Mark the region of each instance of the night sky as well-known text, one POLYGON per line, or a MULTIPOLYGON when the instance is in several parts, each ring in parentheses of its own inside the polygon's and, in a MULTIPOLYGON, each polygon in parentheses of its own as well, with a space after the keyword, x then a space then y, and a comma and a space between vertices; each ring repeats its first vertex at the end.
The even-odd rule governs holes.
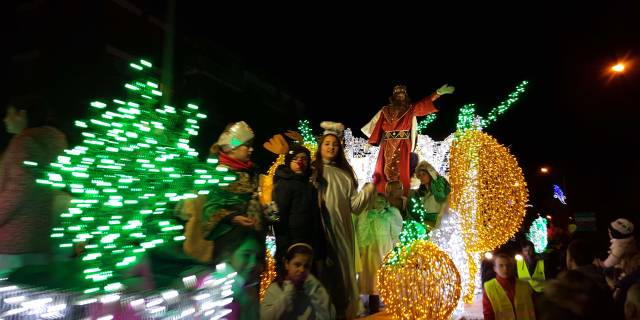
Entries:
POLYGON ((436 101, 441 111, 437 121, 426 131, 433 137, 441 140, 454 130, 459 107, 467 103, 476 103, 479 115, 484 115, 502 100, 523 80, 530 81, 529 89, 520 102, 486 130, 503 144, 509 146, 520 162, 531 188, 532 204, 552 201, 552 183, 566 186, 570 212, 597 212, 603 221, 622 215, 638 214, 640 163, 634 156, 639 147, 637 125, 640 91, 640 23, 638 6, 627 2, 606 6, 561 8, 549 6, 513 8, 512 13, 475 14, 461 15, 456 7, 432 11, 396 5, 363 11, 334 7, 308 9, 288 14, 245 14, 229 18, 222 10, 209 10, 196 6, 179 10, 184 32, 207 36, 230 49, 254 69, 270 76, 308 106, 308 119, 317 125, 322 120, 342 121, 347 127, 360 128, 386 102, 395 84, 405 84, 413 101, 429 94, 445 83, 456 86, 456 93, 436 101), (631 63, 627 73, 612 78, 607 71, 612 64, 624 58, 631 63), (552 174, 543 177, 539 173, 540 166, 548 166, 552 174))
MULTIPOLYGON (((430 3, 411 6, 398 3, 350 7, 344 3, 316 3, 304 8, 295 5, 262 7, 246 3, 222 5, 216 2, 176 1, 176 31, 179 36, 203 38, 232 52, 251 70, 284 89, 306 105, 306 116, 320 133, 319 123, 324 120, 340 121, 357 132, 387 101, 395 84, 405 84, 413 101, 422 98, 446 83, 456 87, 456 92, 436 101, 441 114, 426 132, 435 139, 442 139, 454 131, 459 108, 466 103, 476 103, 478 115, 484 115, 506 97, 523 79, 530 82, 528 90, 517 104, 486 130, 510 149, 519 160, 530 188, 532 204, 544 212, 548 202, 559 204, 552 197, 552 183, 565 186, 569 206, 565 212, 597 212, 603 221, 640 212, 639 197, 640 163, 635 156, 640 144, 637 134, 640 99, 640 8, 637 1, 608 2, 596 5, 542 4, 520 6, 451 4, 442 8, 430 3), (625 58, 630 62, 626 73, 612 78, 606 71, 613 63, 625 58), (539 174, 540 166, 548 166, 552 173, 546 177, 539 174)), ((163 19, 165 1, 135 0, 134 4, 163 19)), ((74 38, 61 33, 65 46, 81 46, 84 35, 74 38)), ((83 31, 81 25, 63 30, 67 33, 83 31)), ((57 9, 67 11, 75 6, 70 3, 57 9)), ((127 31, 109 37, 127 38, 127 31)), ((269 135, 288 128, 273 128, 269 135)), ((218 134, 210 130, 203 128, 203 134, 218 134)), ((247 115, 246 121, 259 121, 247 115)), ((107 26, 118 21, 104 21, 107 26)), ((267 152, 260 147, 256 152, 267 152)), ((82 92, 88 96, 95 92, 82 92)))

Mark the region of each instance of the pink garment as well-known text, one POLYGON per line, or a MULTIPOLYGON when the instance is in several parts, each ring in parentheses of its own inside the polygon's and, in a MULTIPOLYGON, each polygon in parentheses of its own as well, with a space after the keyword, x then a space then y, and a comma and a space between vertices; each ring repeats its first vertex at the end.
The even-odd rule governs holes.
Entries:
POLYGON ((67 146, 65 135, 60 131, 52 127, 42 127, 25 129, 11 139, 0 163, 0 254, 46 253, 50 251, 50 234, 52 226, 52 192, 49 187, 36 185, 35 180, 40 177, 34 169, 24 165, 22 161, 30 161, 37 162, 40 167, 44 167, 54 160, 67 146))

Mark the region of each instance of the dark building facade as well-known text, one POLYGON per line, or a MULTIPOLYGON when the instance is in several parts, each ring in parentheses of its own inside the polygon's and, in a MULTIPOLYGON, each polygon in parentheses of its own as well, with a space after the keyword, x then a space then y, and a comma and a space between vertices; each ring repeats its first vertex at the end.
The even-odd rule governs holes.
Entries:
POLYGON ((305 105, 281 89, 266 77, 249 70, 240 58, 216 43, 215 38, 190 35, 187 25, 189 18, 180 14, 188 11, 180 7, 188 5, 174 0, 151 1, 147 0, 105 0, 91 1, 69 0, 60 1, 36 0, 16 3, 12 9, 13 14, 9 21, 11 33, 4 57, 7 68, 7 84, 1 98, 6 102, 15 95, 36 93, 46 98, 56 113, 58 125, 70 136, 71 144, 79 142, 79 131, 72 127, 73 120, 85 118, 88 104, 91 100, 115 98, 122 93, 122 84, 131 77, 127 67, 132 60, 142 58, 152 61, 161 82, 171 84, 162 88, 172 105, 179 107, 188 103, 197 103, 209 115, 193 145, 204 153, 229 121, 246 120, 256 131, 256 158, 264 166, 274 159, 273 155, 261 151, 259 145, 277 131, 295 128, 298 119, 304 118, 305 105))

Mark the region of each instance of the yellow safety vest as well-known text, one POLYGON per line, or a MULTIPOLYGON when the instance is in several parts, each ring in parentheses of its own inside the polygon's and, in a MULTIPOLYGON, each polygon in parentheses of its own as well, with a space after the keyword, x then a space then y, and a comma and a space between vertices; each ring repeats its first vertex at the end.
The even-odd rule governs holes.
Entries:
POLYGON ((538 260, 532 277, 529 271, 526 263, 524 259, 520 260, 517 260, 517 270, 518 278, 524 281, 528 281, 534 291, 539 293, 543 292, 545 280, 544 265, 544 261, 541 259, 538 260))
POLYGON ((514 298, 515 308, 509 299, 505 291, 495 278, 484 283, 484 289, 486 294, 490 301, 496 320, 535 320, 535 314, 534 307, 531 295, 532 293, 530 286, 525 281, 516 280, 514 298))

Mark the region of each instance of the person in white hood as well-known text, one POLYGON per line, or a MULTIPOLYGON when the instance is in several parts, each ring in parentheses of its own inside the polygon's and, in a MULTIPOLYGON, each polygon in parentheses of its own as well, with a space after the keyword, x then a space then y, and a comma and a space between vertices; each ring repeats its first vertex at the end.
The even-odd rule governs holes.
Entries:
POLYGON ((634 226, 632 222, 624 218, 619 218, 611 223, 609 227, 609 233, 611 245, 610 244, 609 256, 603 261, 596 259, 595 264, 603 268, 620 267, 620 264, 624 258, 629 257, 636 253, 638 250, 635 238, 633 234, 634 230, 634 226))

